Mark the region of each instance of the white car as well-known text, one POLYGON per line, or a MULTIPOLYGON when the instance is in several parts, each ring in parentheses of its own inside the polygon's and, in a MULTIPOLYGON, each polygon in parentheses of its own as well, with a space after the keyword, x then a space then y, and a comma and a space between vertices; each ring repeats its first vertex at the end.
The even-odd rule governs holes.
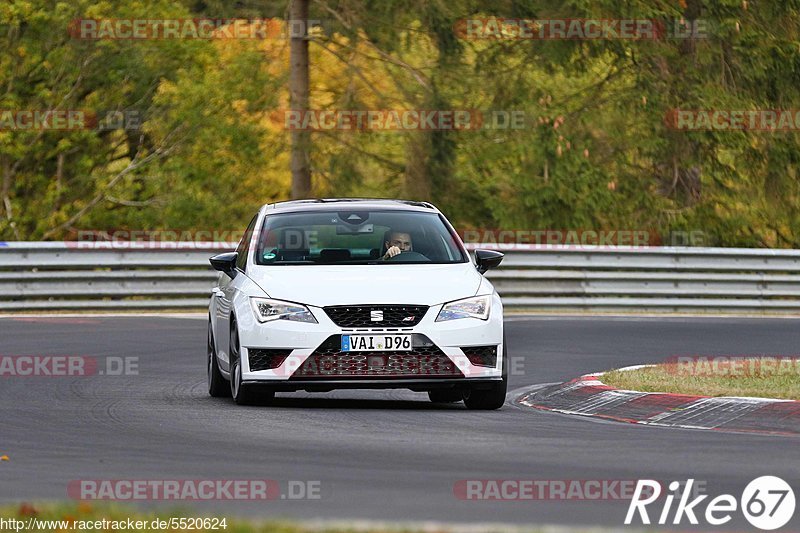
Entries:
POLYGON ((496 290, 482 274, 501 263, 502 253, 478 249, 473 263, 459 236, 438 209, 429 203, 397 200, 315 199, 264 205, 251 221, 236 251, 213 256, 209 261, 220 274, 209 305, 208 348, 208 384, 211 397, 232 396, 237 404, 269 403, 277 391, 328 391, 340 388, 404 388, 427 393, 433 402, 464 402, 469 409, 497 409, 503 405, 507 388, 507 367, 502 304, 496 290))

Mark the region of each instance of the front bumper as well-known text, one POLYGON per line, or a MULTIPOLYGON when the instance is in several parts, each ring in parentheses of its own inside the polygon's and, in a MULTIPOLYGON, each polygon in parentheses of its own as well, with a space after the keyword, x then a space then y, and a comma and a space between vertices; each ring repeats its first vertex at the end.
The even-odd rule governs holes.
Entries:
POLYGON ((342 380, 297 380, 285 381, 257 379, 247 380, 243 383, 255 385, 266 385, 271 390, 279 392, 291 392, 301 390, 312 392, 326 392, 336 389, 408 389, 418 392, 424 392, 434 390, 460 389, 468 385, 472 389, 489 389, 496 383, 502 381, 501 377, 488 378, 434 379, 411 379, 407 378, 385 379, 355 379, 351 378, 342 380))
POLYGON ((282 320, 265 323, 258 323, 250 309, 242 309, 237 317, 242 357, 243 382, 267 384, 275 390, 329 390, 337 388, 407 388, 420 391, 456 387, 466 384, 477 387, 501 380, 504 361, 502 305, 498 295, 494 293, 491 313, 487 320, 468 318, 442 322, 434 322, 443 305, 431 306, 416 326, 405 328, 371 328, 367 331, 340 327, 331 320, 322 308, 309 306, 319 324, 300 323, 282 320), (329 379, 322 375, 309 376, 299 371, 306 362, 316 364, 314 357, 319 357, 319 349, 334 336, 345 334, 369 334, 383 332, 412 334, 415 339, 427 338, 451 364, 453 372, 442 373, 426 371, 423 363, 418 373, 390 375, 331 375, 329 379), (285 350, 288 355, 277 368, 254 371, 250 369, 249 349, 285 350), (494 367, 473 365, 461 347, 497 345, 497 357, 494 367))

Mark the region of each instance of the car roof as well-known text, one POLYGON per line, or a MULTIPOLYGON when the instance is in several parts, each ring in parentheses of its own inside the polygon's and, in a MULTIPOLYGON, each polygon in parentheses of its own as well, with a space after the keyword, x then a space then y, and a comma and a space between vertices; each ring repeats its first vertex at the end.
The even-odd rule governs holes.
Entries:
POLYGON ((426 202, 397 199, 351 198, 314 198, 273 203, 264 205, 267 214, 278 212, 294 212, 317 211, 344 209, 364 209, 368 210, 389 209, 438 213, 439 211, 433 204, 426 202))

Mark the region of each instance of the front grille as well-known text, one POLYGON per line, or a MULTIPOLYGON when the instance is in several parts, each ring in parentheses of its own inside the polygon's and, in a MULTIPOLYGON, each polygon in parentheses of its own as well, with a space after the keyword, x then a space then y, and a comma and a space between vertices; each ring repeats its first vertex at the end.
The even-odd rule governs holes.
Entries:
POLYGON ((374 328, 397 327, 409 327, 417 325, 428 310, 428 306, 394 305, 364 305, 362 306, 335 306, 323 307, 326 313, 337 326, 344 328, 374 328))
POLYGON ((455 378, 464 377, 452 361, 424 335, 414 334, 413 339, 413 349, 409 351, 367 352, 341 352, 341 335, 333 335, 317 348, 293 374, 290 379, 366 377, 444 377, 455 378))
POLYGON ((250 371, 257 371, 277 368, 281 365, 291 352, 291 349, 269 349, 249 348, 248 355, 250 371))
POLYGON ((494 367, 496 366, 497 356, 497 345, 490 345, 488 346, 478 346, 460 347, 472 364, 477 366, 494 367))

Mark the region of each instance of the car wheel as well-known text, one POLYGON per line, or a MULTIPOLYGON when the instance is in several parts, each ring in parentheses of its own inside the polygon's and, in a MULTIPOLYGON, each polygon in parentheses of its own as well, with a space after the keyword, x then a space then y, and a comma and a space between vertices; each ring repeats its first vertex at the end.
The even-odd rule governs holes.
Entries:
POLYGON ((255 385, 242 383, 242 371, 238 330, 237 324, 232 319, 231 324, 229 353, 230 351, 230 370, 231 374, 230 387, 231 395, 235 403, 239 405, 261 405, 269 403, 274 397, 274 391, 261 389, 255 385))
POLYGON ((455 403, 461 401, 463 398, 463 394, 461 390, 447 389, 442 390, 434 390, 428 391, 428 395, 431 402, 438 403, 455 403))
POLYGON ((492 384, 491 388, 485 389, 467 389, 463 395, 464 402, 467 408, 473 410, 491 410, 498 409, 504 405, 507 391, 508 381, 508 364, 506 344, 504 336, 503 343, 503 362, 502 381, 492 384))
POLYGON ((215 397, 230 397, 231 393, 231 389, 229 384, 222 375, 219 369, 217 360, 212 328, 211 323, 209 318, 208 331, 207 362, 208 384, 208 391, 210 396, 215 397))

